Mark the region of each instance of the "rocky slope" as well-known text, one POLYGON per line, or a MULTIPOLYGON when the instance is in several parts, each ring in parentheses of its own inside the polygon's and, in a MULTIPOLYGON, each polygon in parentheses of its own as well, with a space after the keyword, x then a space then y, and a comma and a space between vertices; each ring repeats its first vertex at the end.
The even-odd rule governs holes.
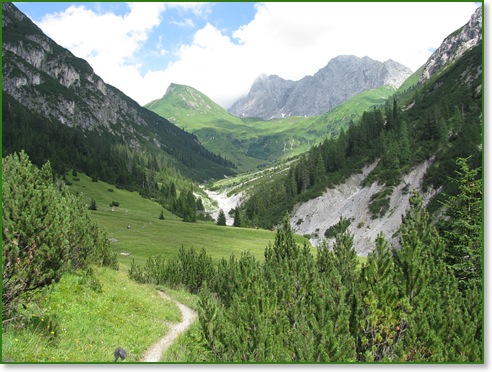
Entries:
POLYGON ((378 233, 383 233, 392 244, 398 245, 396 234, 401 223, 401 219, 409 205, 409 198, 415 190, 423 195, 426 203, 436 194, 436 190, 431 189, 424 193, 422 189, 423 179, 426 172, 433 160, 427 160, 414 168, 407 174, 403 176, 399 185, 395 186, 390 198, 390 205, 388 211, 383 217, 373 219, 368 207, 372 196, 382 190, 383 186, 375 182, 369 186, 364 187, 360 186, 364 179, 376 166, 377 162, 363 168, 361 173, 353 175, 343 183, 332 189, 327 189, 321 196, 296 206, 290 219, 292 228, 297 234, 310 236, 310 240, 313 245, 319 246, 324 239, 331 245, 335 239, 325 239, 325 231, 332 226, 337 224, 341 218, 351 220, 348 229, 354 236, 354 247, 358 255, 365 256, 374 249, 374 243, 378 233))
MULTIPOLYGON (((212 154, 201 145, 196 137, 175 126, 167 120, 142 107, 114 87, 105 83, 85 60, 75 57, 71 52, 60 46, 48 37, 27 17, 11 3, 2 3, 2 64, 3 74, 2 91, 4 99, 13 101, 31 115, 37 115, 40 119, 87 131, 109 134, 118 142, 134 150, 143 151, 150 149, 166 152, 179 169, 199 178, 207 178, 206 167, 215 168, 215 177, 231 173, 219 158, 212 154), (198 172, 190 170, 190 164, 201 162, 203 166, 198 172), (186 164, 176 155, 181 153, 186 148, 186 164)), ((15 105, 7 104, 7 110, 15 105)))
POLYGON ((259 117, 263 119, 279 118, 289 116, 316 116, 327 112, 332 108, 353 96, 361 92, 386 85, 398 88, 406 78, 410 76, 412 71, 399 63, 389 60, 383 63, 373 60, 368 57, 360 58, 353 56, 338 56, 330 61, 327 65, 312 76, 307 76, 298 81, 285 80, 277 76, 261 76, 255 80, 248 95, 242 98, 233 104, 229 111, 239 117, 259 117))
POLYGON ((478 7, 467 24, 445 38, 440 47, 433 53, 424 66, 424 69, 420 78, 418 82, 422 83, 427 80, 439 70, 455 61, 459 58, 469 49, 482 42, 482 7, 478 7))

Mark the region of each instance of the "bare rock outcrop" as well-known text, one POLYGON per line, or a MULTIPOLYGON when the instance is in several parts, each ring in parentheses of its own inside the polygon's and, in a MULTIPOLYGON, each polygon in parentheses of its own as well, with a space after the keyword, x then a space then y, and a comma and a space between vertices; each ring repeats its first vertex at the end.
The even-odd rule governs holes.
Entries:
POLYGON ((439 70, 447 66, 461 57, 466 51, 482 42, 482 7, 478 7, 467 24, 462 27, 445 38, 440 46, 431 56, 425 64, 423 72, 419 79, 420 84, 424 82, 434 75, 439 70))

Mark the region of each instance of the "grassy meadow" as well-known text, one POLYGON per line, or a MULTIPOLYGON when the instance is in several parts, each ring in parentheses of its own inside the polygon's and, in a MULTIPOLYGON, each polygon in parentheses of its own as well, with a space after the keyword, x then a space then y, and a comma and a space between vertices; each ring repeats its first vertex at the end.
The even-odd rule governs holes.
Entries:
MULTIPOLYGON (((237 257, 244 251, 250 251, 258 260, 263 260, 264 250, 269 243, 273 243, 275 236, 274 231, 218 226, 211 222, 185 223, 178 217, 163 209, 159 204, 143 198, 137 193, 119 189, 102 181, 94 182, 88 177, 83 174, 78 174, 79 181, 73 181, 71 175, 66 179, 73 183, 69 187, 72 192, 80 194, 89 205, 92 199, 96 201, 98 209, 91 214, 107 232, 109 239, 113 239, 112 247, 115 252, 119 254, 118 259, 123 266, 129 266, 134 258, 137 264, 144 264, 148 257, 160 255, 166 258, 177 257, 179 250, 183 245, 187 249, 193 247, 196 251, 204 248, 216 263, 223 257, 227 259, 233 254, 237 257), (114 201, 119 202, 119 207, 113 207, 109 205, 114 201), (158 219, 162 210, 164 214, 164 220, 158 219)), ((299 235, 297 239, 300 244, 308 241, 299 235)))
MULTIPOLYGON (((73 184, 68 187, 74 193, 79 194, 88 206, 94 198, 99 209, 91 212, 92 216, 108 234, 108 238, 113 239, 112 248, 118 255, 120 271, 97 267, 85 272, 68 273, 56 284, 39 292, 37 301, 31 303, 23 312, 25 318, 23 327, 3 325, 2 348, 2 358, 12 360, 17 363, 59 363, 76 362, 113 363, 113 352, 116 347, 124 347, 128 354, 124 363, 139 362, 147 349, 167 333, 169 322, 180 322, 180 311, 173 302, 164 300, 158 294, 157 289, 162 290, 174 299, 192 308, 197 308, 197 297, 181 289, 175 289, 138 284, 128 278, 128 269, 133 259, 139 264, 144 265, 148 257, 159 255, 168 258, 176 258, 181 247, 206 250, 216 263, 223 257, 227 259, 233 254, 238 258, 243 251, 249 251, 262 262, 265 247, 274 241, 275 235, 273 231, 218 226, 211 222, 186 223, 154 202, 143 198, 137 193, 119 189, 102 181, 92 182, 90 178, 80 172, 74 181, 71 175, 66 179, 73 184), (165 220, 159 220, 160 212, 164 213, 165 220), (111 206, 112 201, 120 203, 118 207, 111 206)), ((202 341, 198 321, 185 334, 181 336, 163 356, 161 361, 172 362, 206 362, 210 356, 202 341)), ((295 236, 300 245, 308 241, 303 237, 295 236)), ((311 253, 316 254, 314 246, 311 253)))

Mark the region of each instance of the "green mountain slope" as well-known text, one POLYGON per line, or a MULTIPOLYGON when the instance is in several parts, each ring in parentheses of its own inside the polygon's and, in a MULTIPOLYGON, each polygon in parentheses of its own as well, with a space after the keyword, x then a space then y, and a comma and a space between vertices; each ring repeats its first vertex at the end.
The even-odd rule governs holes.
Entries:
POLYGON ((393 88, 386 86, 360 93, 323 115, 315 117, 291 117, 280 119, 264 120, 256 118, 241 119, 233 116, 202 93, 191 87, 172 83, 165 95, 160 99, 150 102, 145 107, 166 118, 178 126, 193 133, 207 149, 215 153, 219 154, 238 165, 238 171, 249 171, 261 164, 266 164, 297 155, 306 151, 312 146, 327 136, 338 135, 341 128, 345 128, 364 111, 381 104, 394 92, 393 88))

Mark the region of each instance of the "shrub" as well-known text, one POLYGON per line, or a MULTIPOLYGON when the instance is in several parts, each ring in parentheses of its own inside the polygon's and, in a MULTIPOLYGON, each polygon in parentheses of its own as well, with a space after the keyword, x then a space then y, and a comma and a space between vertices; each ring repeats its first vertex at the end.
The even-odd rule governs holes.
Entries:
POLYGON ((344 233, 349 226, 351 222, 350 219, 346 219, 342 217, 341 216, 339 222, 334 225, 330 226, 325 232, 325 237, 328 238, 334 238, 338 235, 344 233))
POLYGON ((2 179, 3 189, 2 212, 3 223, 2 240, 2 315, 4 320, 14 316, 19 305, 30 302, 37 290, 58 281, 66 270, 83 268, 93 263, 117 268, 116 255, 110 251, 110 246, 106 234, 91 220, 86 208, 79 198, 69 193, 63 182, 54 183, 51 166, 48 162, 40 169, 32 165, 27 155, 22 152, 8 156, 2 162, 2 179))
POLYGON ((98 206, 97 208, 97 204, 95 200, 93 199, 92 199, 90 204, 88 208, 90 210, 97 210, 98 206))

